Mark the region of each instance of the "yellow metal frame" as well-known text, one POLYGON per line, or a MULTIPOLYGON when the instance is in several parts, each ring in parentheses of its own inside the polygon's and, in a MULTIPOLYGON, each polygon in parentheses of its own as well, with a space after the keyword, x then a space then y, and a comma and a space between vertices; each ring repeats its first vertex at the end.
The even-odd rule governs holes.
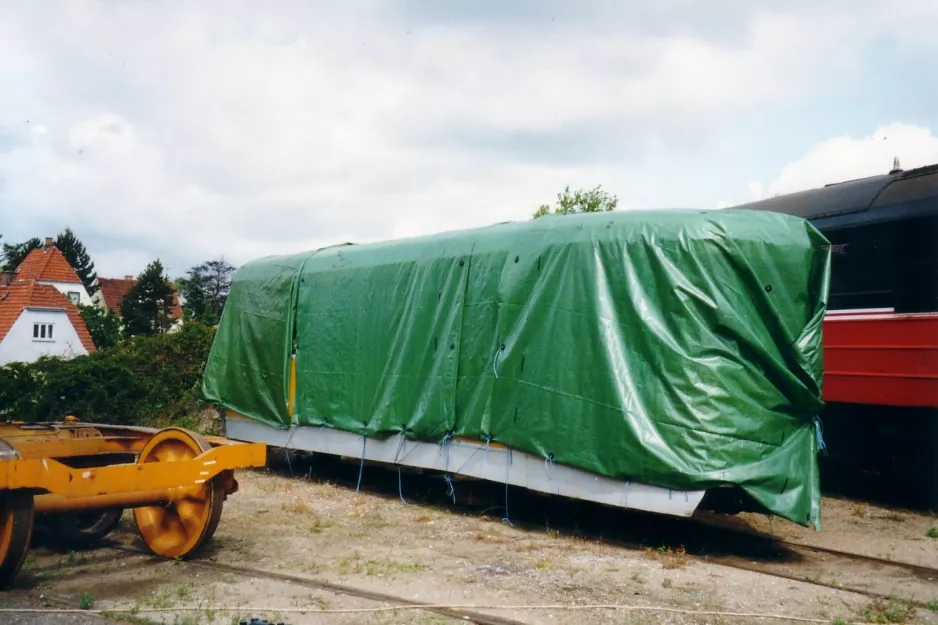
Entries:
MULTIPOLYGON (((234 442, 220 437, 204 437, 180 428, 158 429, 81 423, 71 416, 61 422, 32 424, 20 423, 0 424, 0 586, 9 583, 18 572, 28 547, 35 513, 54 519, 76 518, 75 514, 93 512, 96 517, 119 519, 121 510, 132 508, 138 531, 153 553, 169 557, 185 557, 211 537, 220 517, 223 501, 238 489, 234 469, 266 466, 266 444, 234 442)), ((99 538, 113 526, 105 522, 75 531, 99 538)))

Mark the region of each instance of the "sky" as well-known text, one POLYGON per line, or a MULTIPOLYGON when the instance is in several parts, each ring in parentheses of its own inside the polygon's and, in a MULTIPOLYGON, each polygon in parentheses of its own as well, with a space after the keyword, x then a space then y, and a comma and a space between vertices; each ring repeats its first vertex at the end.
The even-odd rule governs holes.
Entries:
POLYGON ((938 0, 713 1, 476 0, 472 2, 400 0, 159 2, 147 0, 50 1, 6 0, 0 6, 0 234, 6 242, 56 235, 68 225, 84 241, 102 277, 136 274, 158 257, 174 279, 198 262, 221 257, 236 265, 265 255, 291 253, 343 242, 361 243, 526 219, 563 189, 601 186, 619 199, 619 209, 714 208, 888 171, 896 156, 905 170, 938 161, 938 40, 938 0))

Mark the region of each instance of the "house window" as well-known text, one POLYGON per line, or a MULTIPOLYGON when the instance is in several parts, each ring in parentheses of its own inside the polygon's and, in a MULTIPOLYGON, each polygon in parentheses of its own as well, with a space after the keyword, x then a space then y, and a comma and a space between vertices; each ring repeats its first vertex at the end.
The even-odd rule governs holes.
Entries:
POLYGON ((33 340, 40 340, 53 341, 53 324, 34 323, 33 330, 33 340))
POLYGON ((75 291, 69 291, 67 294, 68 299, 70 300, 73 305, 78 306, 80 302, 80 293, 75 291))

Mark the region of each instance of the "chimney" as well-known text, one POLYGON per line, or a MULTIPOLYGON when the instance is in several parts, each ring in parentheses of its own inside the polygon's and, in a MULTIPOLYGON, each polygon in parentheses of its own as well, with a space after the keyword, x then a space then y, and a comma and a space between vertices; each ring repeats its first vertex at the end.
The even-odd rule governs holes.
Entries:
POLYGON ((11 271, 4 271, 0 273, 0 287, 5 287, 10 285, 13 281, 15 274, 11 271))
POLYGON ((49 248, 53 246, 54 241, 52 237, 45 237, 45 241, 44 246, 45 248, 49 248))
POLYGON ((126 280, 133 280, 133 276, 131 275, 125 275, 124 278, 126 280))

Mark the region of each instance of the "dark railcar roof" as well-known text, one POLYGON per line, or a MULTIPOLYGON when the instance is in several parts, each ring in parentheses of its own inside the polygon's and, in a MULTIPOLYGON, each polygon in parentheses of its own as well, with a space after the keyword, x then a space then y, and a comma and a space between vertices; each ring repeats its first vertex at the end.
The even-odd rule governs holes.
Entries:
POLYGON ((910 218, 923 215, 938 214, 938 164, 912 170, 892 172, 888 174, 832 184, 823 187, 779 196, 759 201, 733 206, 729 209, 766 210, 799 216, 809 220, 820 230, 910 218))

